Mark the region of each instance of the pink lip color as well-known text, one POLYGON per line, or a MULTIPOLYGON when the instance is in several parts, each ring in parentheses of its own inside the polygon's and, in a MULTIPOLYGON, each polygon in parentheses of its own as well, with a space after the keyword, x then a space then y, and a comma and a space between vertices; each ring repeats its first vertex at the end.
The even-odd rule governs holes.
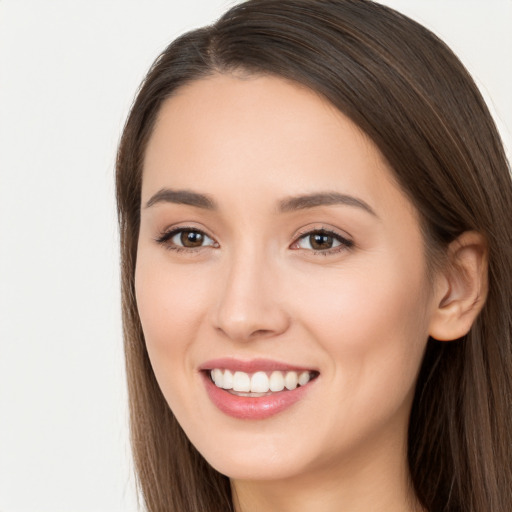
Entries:
POLYGON ((233 358, 220 358, 205 362, 200 366, 199 370, 211 370, 216 368, 229 370, 233 372, 236 371, 242 371, 246 373, 254 373, 258 371, 264 371, 268 372, 275 371, 295 371, 299 372, 306 371, 311 371, 315 369, 281 363, 277 361, 266 359, 253 359, 249 361, 238 360, 233 358))
MULTIPOLYGON (((303 398, 314 381, 310 381, 306 386, 300 386, 293 390, 285 390, 260 397, 250 397, 234 395, 225 390, 218 387, 211 381, 207 371, 201 371, 202 376, 209 398, 220 411, 235 418, 249 420, 259 420, 268 418, 283 411, 303 398)), ((283 365, 274 361, 262 360, 255 360, 248 362, 242 362, 231 359, 219 359, 203 364, 201 370, 207 370, 215 368, 228 369, 232 371, 243 371, 249 373, 253 373, 257 371, 272 371, 276 370, 289 371, 307 371, 307 369, 294 366, 283 365)))

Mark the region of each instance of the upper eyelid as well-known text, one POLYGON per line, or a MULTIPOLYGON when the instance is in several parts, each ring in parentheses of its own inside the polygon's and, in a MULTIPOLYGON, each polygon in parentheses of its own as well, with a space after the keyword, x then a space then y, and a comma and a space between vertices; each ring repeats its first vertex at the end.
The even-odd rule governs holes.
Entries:
POLYGON ((206 229, 202 228, 192 225, 179 225, 177 226, 171 226, 166 228, 161 231, 161 236, 167 236, 174 235, 182 231, 195 231, 205 235, 212 239, 216 238, 210 234, 206 229))
POLYGON ((308 235, 315 233, 327 233, 338 237, 346 241, 353 243, 352 237, 348 234, 340 231, 334 228, 329 227, 325 226, 320 226, 318 227, 312 227, 304 228, 298 231, 294 236, 294 241, 303 238, 308 235))
POLYGON ((337 254, 343 251, 350 250, 354 250, 355 244, 351 236, 339 233, 338 230, 324 226, 325 227, 307 228, 295 236, 294 241, 290 244, 290 249, 297 251, 304 251, 311 254, 328 256, 337 254), (339 245, 326 249, 308 249, 299 247, 291 248, 294 246, 298 245, 301 240, 315 233, 324 233, 338 240, 339 245))
MULTIPOLYGON (((294 235, 291 245, 295 244, 300 240, 314 233, 326 233, 352 245, 354 243, 350 235, 341 233, 337 230, 333 228, 325 226, 319 226, 315 227, 311 227, 303 228, 294 235)), ((200 233, 212 240, 215 244, 219 244, 214 236, 210 235, 206 230, 195 226, 187 225, 182 226, 173 226, 166 229, 156 239, 156 241, 162 243, 170 241, 175 236, 182 231, 195 231, 200 233)), ((196 249, 207 247, 209 246, 201 246, 196 249)), ((323 251, 327 252, 328 250, 323 251)))
MULTIPOLYGON (((183 231, 193 231, 198 232, 204 235, 218 245, 218 243, 215 238, 206 232, 206 230, 199 228, 195 226, 186 225, 184 226, 172 226, 162 231, 155 239, 156 242, 160 244, 166 244, 170 243, 171 239, 179 233, 183 231)), ((193 248, 184 247, 185 250, 196 250, 207 247, 212 245, 207 245, 205 246, 200 246, 193 248)), ((177 247, 182 247, 178 245, 174 244, 177 247)))

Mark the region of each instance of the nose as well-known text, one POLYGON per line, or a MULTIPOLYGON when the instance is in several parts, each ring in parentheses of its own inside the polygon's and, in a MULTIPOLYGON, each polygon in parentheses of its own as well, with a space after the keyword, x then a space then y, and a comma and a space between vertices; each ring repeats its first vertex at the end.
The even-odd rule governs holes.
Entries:
POLYGON ((286 331, 289 326, 289 316, 286 311, 284 297, 280 296, 280 278, 278 270, 269 258, 248 249, 226 264, 226 272, 222 273, 222 284, 218 294, 216 305, 213 312, 213 322, 215 329, 232 340, 239 341, 250 341, 255 339, 276 337, 286 331))

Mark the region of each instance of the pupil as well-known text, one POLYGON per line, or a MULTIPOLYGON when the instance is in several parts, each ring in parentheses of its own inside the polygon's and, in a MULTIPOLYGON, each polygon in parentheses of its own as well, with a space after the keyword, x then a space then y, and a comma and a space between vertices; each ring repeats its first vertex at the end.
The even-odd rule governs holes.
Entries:
POLYGON ((317 250, 328 249, 332 247, 333 237, 329 235, 323 234, 315 234, 310 236, 310 242, 313 249, 317 250))
POLYGON ((181 235, 181 243, 186 247, 197 247, 202 245, 203 241, 203 234, 193 231, 183 231, 181 235))

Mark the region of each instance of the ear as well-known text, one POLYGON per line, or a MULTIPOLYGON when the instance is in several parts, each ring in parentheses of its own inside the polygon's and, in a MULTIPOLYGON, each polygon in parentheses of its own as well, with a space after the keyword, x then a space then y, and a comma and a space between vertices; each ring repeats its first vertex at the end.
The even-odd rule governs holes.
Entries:
POLYGON ((488 250, 485 238, 479 233, 470 230, 461 235, 448 246, 447 263, 444 269, 438 273, 434 300, 435 310, 431 317, 429 327, 429 334, 432 338, 442 341, 448 341, 455 340, 467 334, 485 302, 487 295, 488 250))

